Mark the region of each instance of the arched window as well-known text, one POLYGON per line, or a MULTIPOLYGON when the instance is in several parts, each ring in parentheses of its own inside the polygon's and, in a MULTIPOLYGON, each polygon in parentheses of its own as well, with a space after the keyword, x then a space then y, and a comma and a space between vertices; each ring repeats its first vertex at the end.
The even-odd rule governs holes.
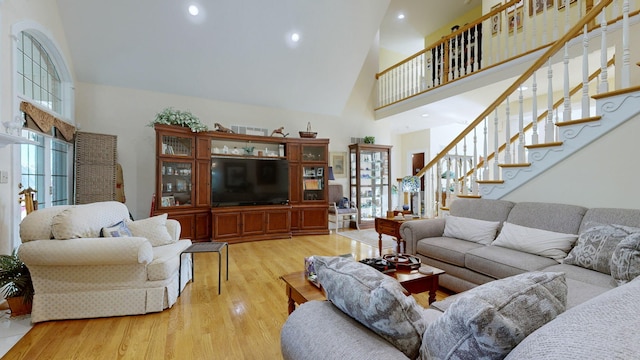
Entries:
MULTIPOLYGON (((73 144, 63 136, 56 126, 42 126, 29 115, 20 110, 23 102, 28 103, 54 117, 73 124, 72 114, 73 94, 70 73, 56 45, 41 27, 32 23, 19 23, 12 28, 15 42, 15 79, 14 83, 15 99, 15 115, 26 120, 23 135, 37 144, 21 144, 20 159, 21 184, 24 188, 35 188, 39 208, 73 203, 73 144)), ((26 215, 23 207, 21 217, 26 215)))

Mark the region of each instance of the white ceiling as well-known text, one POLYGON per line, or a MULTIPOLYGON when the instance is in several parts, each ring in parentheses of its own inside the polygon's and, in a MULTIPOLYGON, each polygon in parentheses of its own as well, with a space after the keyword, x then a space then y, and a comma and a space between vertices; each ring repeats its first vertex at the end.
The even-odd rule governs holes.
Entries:
POLYGON ((479 5, 482 0, 324 0, 320 1, 300 0, 135 0, 57 0, 70 51, 77 81, 170 93, 189 96, 321 114, 338 115, 342 113, 371 46, 376 40, 379 29, 381 46, 397 52, 411 54, 422 49, 424 36, 445 25, 456 17, 479 5), (187 6, 195 3, 201 8, 198 17, 188 15, 187 6), (292 32, 301 33, 301 41, 295 44, 288 40, 292 32), (407 15, 403 22, 397 20, 399 11, 407 15))
POLYGON ((482 0, 391 0, 391 1, 380 27, 380 47, 409 56, 423 49, 425 36, 434 32, 449 24, 455 19, 475 8, 482 5, 482 0), (406 17, 400 20, 396 17, 401 13, 406 17))

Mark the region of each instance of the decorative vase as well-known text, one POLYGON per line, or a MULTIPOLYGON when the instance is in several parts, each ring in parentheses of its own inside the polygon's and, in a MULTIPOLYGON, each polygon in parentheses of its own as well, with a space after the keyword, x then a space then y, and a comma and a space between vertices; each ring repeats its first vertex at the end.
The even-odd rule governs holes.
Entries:
POLYGON ((405 211, 409 210, 410 206, 406 204, 405 203, 402 207, 404 211, 405 211))

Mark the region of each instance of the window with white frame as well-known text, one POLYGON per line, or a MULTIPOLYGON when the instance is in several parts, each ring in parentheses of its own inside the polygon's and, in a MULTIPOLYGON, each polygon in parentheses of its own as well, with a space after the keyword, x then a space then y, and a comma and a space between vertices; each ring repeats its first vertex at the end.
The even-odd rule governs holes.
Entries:
MULTIPOLYGON (((73 146, 62 137, 54 126, 49 131, 45 132, 35 125, 30 117, 21 112, 21 114, 27 121, 22 135, 38 144, 22 144, 20 155, 21 183, 24 188, 31 187, 37 191, 36 198, 39 208, 72 203, 73 168, 72 163, 73 146)), ((16 37, 16 78, 15 87, 17 102, 26 101, 57 117, 64 117, 66 109, 71 109, 71 96, 65 96, 64 83, 60 76, 60 66, 65 66, 54 60, 60 57, 58 51, 51 41, 39 31, 21 30, 16 37)), ((21 212, 21 217, 27 216, 24 207, 21 212)))

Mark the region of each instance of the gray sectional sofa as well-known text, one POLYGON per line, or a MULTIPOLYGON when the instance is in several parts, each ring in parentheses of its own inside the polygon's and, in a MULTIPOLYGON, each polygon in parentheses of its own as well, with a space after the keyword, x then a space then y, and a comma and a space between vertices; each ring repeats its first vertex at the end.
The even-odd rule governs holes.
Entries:
MULTIPOLYGON (((566 310, 523 339, 508 355, 507 359, 599 359, 603 358, 640 359, 640 332, 635 331, 640 321, 640 278, 631 279, 638 275, 640 258, 640 233, 635 234, 629 227, 640 228, 640 210, 595 208, 589 209, 574 205, 543 203, 514 203, 500 200, 460 199, 451 204, 449 215, 455 218, 473 219, 497 223, 496 236, 500 237, 514 226, 518 226, 574 236, 568 248, 554 249, 543 256, 505 246, 497 246, 495 241, 482 243, 445 236, 446 219, 417 220, 404 223, 400 230, 406 242, 406 252, 418 255, 423 262, 443 269, 448 273, 440 277, 442 286, 460 293, 436 303, 424 311, 422 320, 429 326, 424 333, 428 333, 431 326, 453 312, 457 298, 464 298, 494 284, 532 273, 563 273, 566 284, 566 310), (611 259, 611 245, 597 243, 603 236, 589 232, 612 225, 629 236, 620 238, 613 245, 632 239, 630 256, 631 268, 627 264, 628 280, 621 281, 611 259), (595 242, 587 245, 596 250, 595 254, 570 253, 584 239, 595 242)), ((311 301, 302 305, 290 315, 281 332, 281 346, 284 359, 365 359, 378 358, 407 359, 407 355, 330 302, 311 301)), ((523 311, 524 318, 529 312, 523 311)))
MULTIPOLYGON (((441 219, 418 220, 407 222, 401 226, 400 231, 406 242, 406 252, 417 255, 425 263, 447 271, 440 278, 440 286, 459 293, 490 281, 530 271, 554 271, 566 273, 569 290, 567 304, 569 308, 617 286, 609 273, 604 273, 573 265, 566 265, 557 260, 501 246, 487 245, 444 236, 446 217, 441 219)), ((500 222, 499 230, 505 222, 522 226, 560 233, 579 234, 594 226, 609 224, 616 224, 633 227, 640 227, 640 209, 588 208, 565 204, 530 202, 515 203, 502 200, 472 199, 458 199, 450 205, 449 216, 500 222)), ((445 308, 447 303, 435 305, 445 308)))

